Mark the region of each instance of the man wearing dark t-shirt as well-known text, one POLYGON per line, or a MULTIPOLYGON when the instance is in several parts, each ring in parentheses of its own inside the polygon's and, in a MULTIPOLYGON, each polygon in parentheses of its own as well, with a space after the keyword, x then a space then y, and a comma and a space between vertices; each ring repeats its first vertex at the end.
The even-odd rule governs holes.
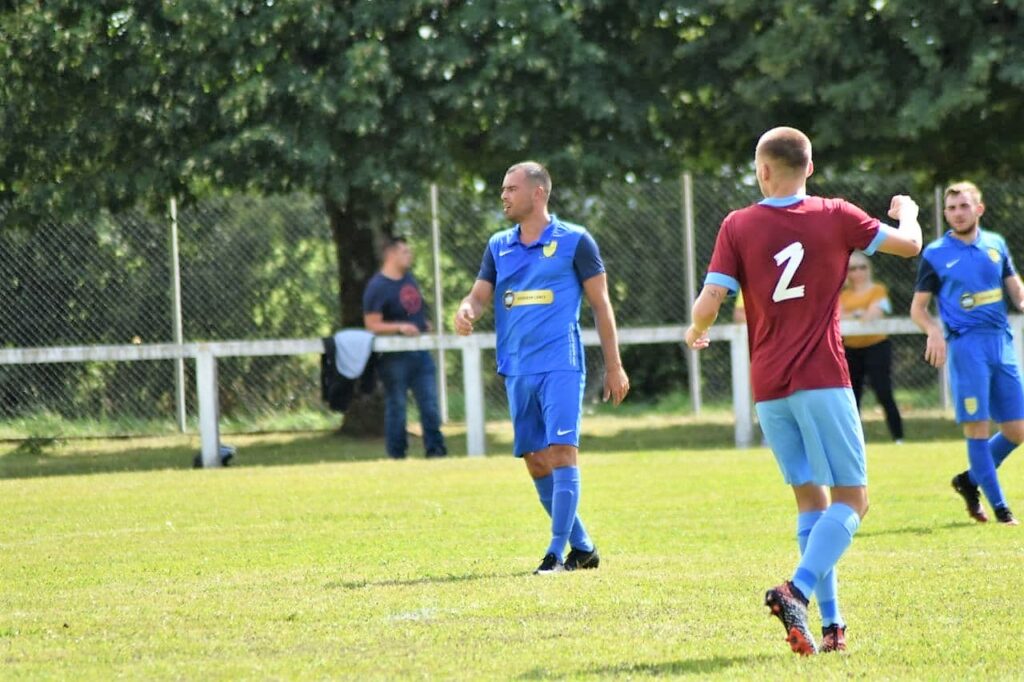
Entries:
MULTIPOLYGON (((406 394, 411 389, 418 405, 426 457, 439 457, 448 454, 441 430, 437 396, 435 366, 429 351, 383 352, 377 366, 385 389, 385 433, 387 454, 394 459, 405 458, 408 445, 406 431, 406 394)), ((384 247, 381 269, 369 281, 363 294, 364 326, 376 335, 396 334, 415 336, 430 329, 418 283, 409 272, 413 253, 403 237, 390 238, 384 247)))

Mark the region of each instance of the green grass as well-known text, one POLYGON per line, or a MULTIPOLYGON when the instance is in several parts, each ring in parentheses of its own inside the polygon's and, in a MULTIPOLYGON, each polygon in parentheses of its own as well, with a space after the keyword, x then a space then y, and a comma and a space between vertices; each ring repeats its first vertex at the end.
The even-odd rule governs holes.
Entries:
MULTIPOLYGON (((583 457, 583 513, 605 559, 600 570, 540 578, 529 575, 547 544, 547 521, 521 463, 506 455, 477 459, 385 461, 380 442, 356 442, 324 434, 238 438, 239 466, 213 472, 186 469, 197 444, 179 437, 113 442, 37 442, 0 446, 0 678, 357 679, 737 678, 1012 679, 1024 668, 1024 651, 1017 638, 1024 529, 970 524, 947 481, 964 464, 963 444, 952 438, 886 446, 869 422, 872 510, 841 566, 841 598, 849 626, 849 654, 800 659, 787 651, 782 629, 762 607, 763 589, 789 575, 796 559, 793 503, 766 449, 729 449, 731 424, 659 417, 588 420, 583 457)), ((1000 472, 1010 500, 1024 499, 1024 468, 1013 456, 1000 472)), ((908 432, 926 438, 947 437, 949 425, 908 423, 908 432)), ((508 448, 508 425, 495 422, 488 433, 494 452, 508 448)))

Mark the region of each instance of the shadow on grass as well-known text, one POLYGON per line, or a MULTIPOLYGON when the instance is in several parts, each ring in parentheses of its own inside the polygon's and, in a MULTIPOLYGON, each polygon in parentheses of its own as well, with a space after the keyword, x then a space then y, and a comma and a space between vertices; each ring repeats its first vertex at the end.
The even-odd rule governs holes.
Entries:
POLYGON ((906 526, 898 528, 873 531, 869 530, 865 531, 861 531, 857 533, 857 538, 889 536, 892 535, 930 535, 940 531, 973 527, 979 524, 972 521, 958 521, 940 525, 928 526, 906 526))
POLYGON ((331 582, 324 585, 325 589, 335 589, 354 590, 366 588, 401 586, 411 586, 468 582, 500 578, 509 578, 523 576, 523 572, 507 572, 503 573, 479 574, 448 575, 444 576, 429 576, 416 578, 402 579, 372 580, 362 580, 331 582))
MULTIPOLYGON (((31 439, 0 446, 0 480, 7 479, 192 468, 192 462, 199 449, 198 436, 167 437, 93 441, 89 440, 31 439)), ((720 420, 702 422, 695 418, 666 417, 662 423, 648 418, 599 418, 595 419, 591 433, 582 435, 581 449, 586 455, 627 451, 659 451, 687 449, 734 449, 734 424, 720 420)), ((232 465, 236 467, 304 465, 320 463, 385 460, 383 439, 358 439, 338 435, 334 432, 314 432, 259 435, 223 435, 223 441, 238 447, 238 453, 232 465)), ((908 418, 905 422, 908 441, 928 441, 960 438, 955 424, 942 418, 908 418)), ((506 457, 511 455, 510 428, 504 436, 489 434, 487 449, 491 456, 506 457)), ((884 423, 867 422, 866 429, 870 443, 887 442, 884 423)), ((465 437, 459 432, 448 438, 452 456, 465 456, 465 437)), ((412 458, 422 458, 422 440, 412 436, 409 450, 412 458)))
MULTIPOLYGON (((580 671, 571 676, 575 676, 580 673, 602 677, 622 677, 631 678, 638 675, 649 676, 678 675, 709 675, 737 665, 747 665, 765 662, 775 657, 768 654, 758 654, 743 656, 713 656, 689 660, 666 661, 659 663, 625 663, 615 666, 609 666, 580 671)), ((528 680, 550 679, 559 675, 553 675, 551 671, 540 668, 536 668, 521 675, 517 679, 528 680)))

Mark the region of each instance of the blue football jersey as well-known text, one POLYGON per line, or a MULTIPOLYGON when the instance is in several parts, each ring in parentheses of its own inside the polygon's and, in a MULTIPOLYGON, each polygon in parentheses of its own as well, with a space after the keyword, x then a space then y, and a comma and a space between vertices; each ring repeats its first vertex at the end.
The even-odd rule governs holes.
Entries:
POLYGON ((1009 327, 1004 289, 1004 279, 1017 274, 1004 239, 1000 235, 979 229, 977 238, 973 243, 967 244, 956 238, 950 232, 928 245, 923 252, 919 267, 915 290, 935 294, 939 312, 948 336, 983 330, 1006 331, 1009 327))
POLYGON ((490 282, 494 287, 498 374, 512 376, 554 371, 585 370, 583 348, 580 337, 579 317, 584 281, 603 272, 604 268, 596 243, 585 228, 561 221, 554 216, 536 242, 528 245, 521 242, 519 225, 491 236, 485 252, 478 278, 490 282))

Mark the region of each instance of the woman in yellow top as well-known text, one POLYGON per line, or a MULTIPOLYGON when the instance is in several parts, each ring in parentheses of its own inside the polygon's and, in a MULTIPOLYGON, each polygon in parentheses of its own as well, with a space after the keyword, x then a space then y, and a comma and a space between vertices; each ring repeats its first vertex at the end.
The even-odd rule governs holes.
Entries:
MULTIPOLYGON (((894 441, 903 442, 903 428, 901 416, 893 395, 891 375, 892 365, 892 347, 887 335, 857 335, 844 337, 844 343, 854 394, 859 408, 865 380, 867 378, 879 403, 884 409, 888 428, 894 441)), ((847 282, 839 298, 841 319, 876 320, 892 312, 886 287, 873 281, 870 260, 862 252, 854 252, 849 259, 847 282)))

